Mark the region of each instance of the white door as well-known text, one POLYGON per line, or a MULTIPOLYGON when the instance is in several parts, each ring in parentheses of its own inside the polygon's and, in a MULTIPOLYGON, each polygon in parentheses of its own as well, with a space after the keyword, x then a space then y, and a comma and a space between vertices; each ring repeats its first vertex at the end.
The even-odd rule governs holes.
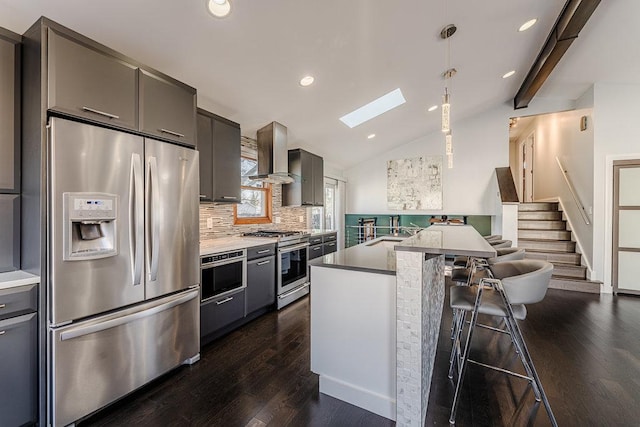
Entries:
POLYGON ((534 134, 530 134, 521 144, 520 156, 521 164, 521 174, 522 180, 520 184, 521 189, 520 193, 524 196, 522 202, 533 202, 533 173, 534 151, 534 134))
POLYGON ((613 283, 616 292, 640 294, 640 275, 638 275, 637 267, 640 263, 640 190, 640 160, 614 161, 613 238, 613 283))

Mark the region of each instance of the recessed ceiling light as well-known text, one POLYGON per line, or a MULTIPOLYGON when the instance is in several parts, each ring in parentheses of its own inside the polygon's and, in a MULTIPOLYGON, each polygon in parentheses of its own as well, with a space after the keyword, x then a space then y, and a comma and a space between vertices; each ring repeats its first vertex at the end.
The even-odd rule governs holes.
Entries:
POLYGON ((428 108, 428 112, 432 112, 436 110, 438 107, 438 105, 434 105, 428 108))
POLYGON ((512 70, 508 72, 503 75, 502 78, 505 79, 510 77, 514 75, 517 72, 514 70, 512 70))
POLYGON ((314 81, 314 77, 309 75, 304 77, 300 80, 299 84, 304 87, 311 85, 314 81))
POLYGON ((537 20, 538 19, 534 18, 526 22, 519 27, 518 31, 521 32, 525 31, 529 29, 534 25, 536 24, 537 20))
POLYGON ((398 88, 363 106, 340 118, 341 121, 351 128, 356 126, 380 115, 396 107, 405 103, 406 101, 400 89, 398 88))
POLYGON ((370 133, 367 137, 368 139, 372 139, 375 138, 376 134, 372 133, 371 135, 370 133))
POLYGON ((230 0, 207 0, 207 8, 210 13, 214 16, 219 18, 226 17, 230 12, 231 7, 229 1, 230 0))

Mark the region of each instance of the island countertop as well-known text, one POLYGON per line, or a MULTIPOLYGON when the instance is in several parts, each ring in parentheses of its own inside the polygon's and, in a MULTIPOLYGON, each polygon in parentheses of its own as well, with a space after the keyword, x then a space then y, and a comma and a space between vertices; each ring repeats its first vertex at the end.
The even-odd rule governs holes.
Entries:
POLYGON ((464 255, 485 258, 496 257, 496 250, 470 225, 434 225, 403 241, 394 246, 396 251, 407 251, 420 252, 437 255, 464 255))
POLYGON ((383 236, 376 239, 351 247, 339 250, 336 252, 319 257, 309 262, 310 266, 317 266, 349 270, 369 272, 382 274, 395 275, 396 269, 396 258, 394 247, 408 237, 406 236, 383 236))

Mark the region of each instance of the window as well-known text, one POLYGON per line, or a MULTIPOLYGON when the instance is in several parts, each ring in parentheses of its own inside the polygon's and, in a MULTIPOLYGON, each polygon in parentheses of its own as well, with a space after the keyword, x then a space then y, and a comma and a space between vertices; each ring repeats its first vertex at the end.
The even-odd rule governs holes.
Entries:
POLYGON ((337 230, 336 217, 336 195, 337 181, 329 178, 325 178, 324 189, 324 207, 313 207, 311 210, 311 229, 337 230))
POLYGON ((325 220, 325 229, 330 230, 336 230, 336 203, 335 199, 336 193, 336 185, 332 182, 325 182, 324 191, 325 191, 324 200, 324 204, 325 212, 324 216, 325 220))
POLYGON ((253 224, 272 223, 271 205, 272 206, 271 188, 270 184, 250 180, 247 176, 253 175, 257 174, 257 159, 243 156, 241 160, 241 203, 234 207, 234 224, 253 224))

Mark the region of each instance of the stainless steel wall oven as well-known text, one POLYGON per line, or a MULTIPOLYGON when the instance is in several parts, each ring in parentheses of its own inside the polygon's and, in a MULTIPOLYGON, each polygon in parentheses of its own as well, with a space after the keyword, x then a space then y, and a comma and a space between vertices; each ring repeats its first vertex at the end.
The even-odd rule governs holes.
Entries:
POLYGON ((231 291, 246 287, 246 271, 247 265, 246 250, 240 250, 205 256, 201 258, 201 288, 202 292, 201 299, 205 301, 231 291))

